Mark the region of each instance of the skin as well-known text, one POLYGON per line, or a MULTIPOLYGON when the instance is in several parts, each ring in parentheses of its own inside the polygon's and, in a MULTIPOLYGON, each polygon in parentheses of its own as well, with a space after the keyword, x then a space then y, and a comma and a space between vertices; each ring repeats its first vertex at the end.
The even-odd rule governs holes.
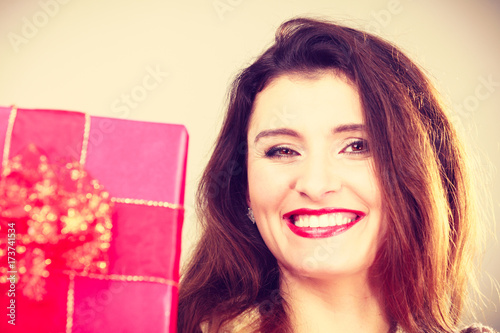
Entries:
POLYGON ((253 210, 257 226, 266 244, 277 259, 282 272, 281 291, 291 308, 290 315, 295 332, 388 332, 389 326, 382 303, 376 291, 376 283, 369 278, 368 269, 372 264, 384 234, 385 226, 382 217, 382 206, 379 182, 375 174, 366 134, 363 128, 363 113, 357 89, 345 78, 329 71, 306 76, 286 75, 274 79, 256 98, 247 136, 249 149, 248 158, 248 204, 253 210), (283 217, 287 213, 300 208, 317 209, 339 208, 360 211, 365 214, 361 220, 345 232, 331 237, 314 239, 301 237, 292 232, 283 217))

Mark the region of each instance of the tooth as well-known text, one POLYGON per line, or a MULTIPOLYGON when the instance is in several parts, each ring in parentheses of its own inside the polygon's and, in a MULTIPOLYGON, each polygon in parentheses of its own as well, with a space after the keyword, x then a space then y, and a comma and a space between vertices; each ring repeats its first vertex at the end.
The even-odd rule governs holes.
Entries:
POLYGON ((301 227, 303 224, 303 222, 301 218, 299 217, 301 216, 295 216, 295 225, 301 227))
POLYGON ((301 226, 304 227, 309 227, 310 223, 308 218, 305 216, 299 216, 299 220, 301 221, 301 226))
POLYGON ((343 216, 339 215, 339 225, 344 225, 345 223, 345 218, 343 216))
POLYGON ((319 226, 321 227, 325 227, 329 226, 329 222, 328 215, 320 215, 319 218, 319 226))
POLYGON ((344 223, 342 224, 346 224, 349 223, 349 219, 346 217, 343 218, 344 223))
POLYGON ((335 225, 335 221, 333 216, 332 214, 328 214, 328 224, 329 226, 333 226, 335 225))
POLYGON ((311 216, 310 217, 310 227, 319 227, 319 220, 318 216, 314 215, 313 215, 311 216))
POLYGON ((334 226, 336 225, 335 214, 328 214, 328 218, 329 226, 334 226))

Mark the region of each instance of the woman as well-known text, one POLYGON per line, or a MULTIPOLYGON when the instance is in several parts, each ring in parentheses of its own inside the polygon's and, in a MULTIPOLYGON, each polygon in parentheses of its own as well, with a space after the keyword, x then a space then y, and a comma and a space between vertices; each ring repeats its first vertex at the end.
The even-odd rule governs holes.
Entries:
MULTIPOLYGON (((391 44, 366 33, 327 22, 307 19, 297 19, 284 23, 278 30, 275 43, 237 78, 233 85, 227 113, 211 159, 200 183, 198 194, 198 210, 203 226, 202 237, 182 276, 179 303, 179 332, 447 332, 453 332, 461 326, 460 319, 471 279, 476 233, 461 147, 431 84, 416 65, 391 44)), ((463 332, 477 331, 471 326, 463 332)))

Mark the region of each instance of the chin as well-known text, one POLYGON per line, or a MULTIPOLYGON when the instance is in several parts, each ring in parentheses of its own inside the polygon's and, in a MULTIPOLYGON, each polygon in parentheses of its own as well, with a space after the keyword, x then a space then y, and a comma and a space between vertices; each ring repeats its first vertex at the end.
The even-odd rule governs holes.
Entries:
POLYGON ((311 255, 313 256, 306 256, 301 260, 296 261, 284 265, 280 264, 281 268, 287 271, 288 274, 298 277, 318 279, 326 279, 333 280, 337 278, 342 278, 358 276, 366 276, 374 260, 359 262, 354 262, 351 260, 328 257, 329 258, 311 255))

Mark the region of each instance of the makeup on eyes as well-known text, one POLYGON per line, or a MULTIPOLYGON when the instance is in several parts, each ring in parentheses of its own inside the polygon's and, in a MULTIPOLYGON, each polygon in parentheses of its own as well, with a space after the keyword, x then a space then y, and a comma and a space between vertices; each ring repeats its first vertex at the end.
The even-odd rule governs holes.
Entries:
POLYGON ((284 146, 276 146, 271 148, 265 152, 266 157, 271 157, 269 158, 276 157, 281 158, 287 156, 296 156, 300 154, 291 148, 284 146))
POLYGON ((365 139, 357 138, 354 138, 350 139, 347 145, 341 151, 341 153, 348 154, 361 155, 365 155, 370 153, 369 142, 365 139), (352 151, 348 151, 350 147, 351 149, 352 147, 352 151))
MULTIPOLYGON (((370 153, 369 145, 367 140, 360 138, 350 138, 346 140, 340 145, 344 148, 340 149, 338 153, 340 154, 364 156, 370 153)), ((264 157, 271 158, 276 158, 280 159, 285 158, 290 158, 301 155, 296 149, 288 145, 284 144, 279 144, 265 149, 264 157)))

